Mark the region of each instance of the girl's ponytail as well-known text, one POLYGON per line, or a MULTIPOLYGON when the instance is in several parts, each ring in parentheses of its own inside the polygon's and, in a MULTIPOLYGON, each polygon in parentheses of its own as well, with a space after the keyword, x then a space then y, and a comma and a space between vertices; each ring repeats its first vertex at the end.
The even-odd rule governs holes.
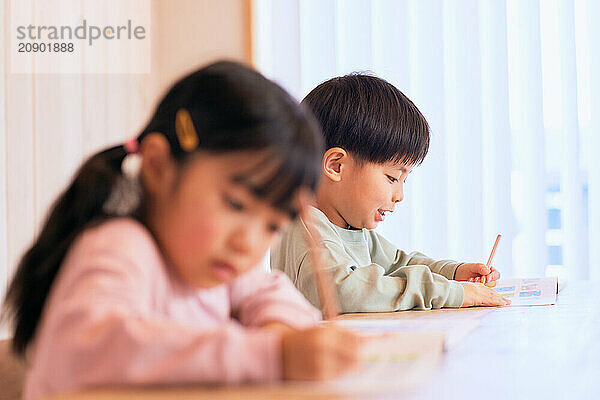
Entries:
POLYGON ((33 338, 50 289, 66 254, 75 238, 92 223, 96 223, 109 217, 103 210, 103 206, 110 195, 113 187, 121 176, 121 164, 126 154, 124 146, 116 146, 96 154, 86 161, 77 172, 71 183, 52 206, 41 231, 31 247, 23 256, 8 290, 5 301, 6 313, 13 325, 14 333, 12 344, 15 352, 22 355, 33 338))

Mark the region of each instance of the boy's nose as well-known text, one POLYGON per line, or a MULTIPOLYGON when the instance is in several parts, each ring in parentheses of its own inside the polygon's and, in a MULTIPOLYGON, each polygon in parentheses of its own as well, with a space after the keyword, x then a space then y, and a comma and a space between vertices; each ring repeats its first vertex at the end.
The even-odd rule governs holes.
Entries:
POLYGON ((398 189, 399 190, 394 191, 392 199, 393 203, 401 202, 402 201, 404 197, 402 188, 398 189))

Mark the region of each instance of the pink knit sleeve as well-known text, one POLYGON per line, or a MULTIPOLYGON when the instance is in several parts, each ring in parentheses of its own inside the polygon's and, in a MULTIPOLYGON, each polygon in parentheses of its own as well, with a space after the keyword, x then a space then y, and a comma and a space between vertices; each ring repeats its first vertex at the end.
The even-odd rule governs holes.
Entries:
POLYGON ((50 369, 46 372, 52 375, 49 381, 57 385, 64 384, 78 388, 123 384, 161 384, 210 382, 221 383, 236 383, 244 381, 271 381, 281 378, 280 338, 271 331, 246 328, 235 322, 228 322, 216 328, 201 332, 183 325, 157 319, 141 318, 118 309, 108 310, 85 310, 74 307, 62 319, 62 328, 50 334, 46 339, 53 343, 53 357, 48 360, 50 369))
POLYGON ((267 272, 257 267, 240 277, 231 285, 230 291, 232 310, 242 324, 250 326, 260 326, 268 322, 278 321, 296 328, 304 328, 316 325, 321 318, 321 313, 309 303, 293 285, 287 276, 279 271, 267 272))
POLYGON ((92 240, 82 240, 70 256, 55 284, 36 335, 25 393, 27 398, 40 398, 49 395, 91 387, 136 384, 162 384, 210 382, 233 383, 245 381, 271 381, 281 378, 281 337, 276 332, 246 327, 232 319, 203 330, 198 323, 188 325, 154 312, 155 291, 152 287, 153 249, 131 239, 135 232, 123 235, 112 231, 112 238, 99 246, 92 240), (125 247, 141 255, 135 262, 120 250, 125 247))

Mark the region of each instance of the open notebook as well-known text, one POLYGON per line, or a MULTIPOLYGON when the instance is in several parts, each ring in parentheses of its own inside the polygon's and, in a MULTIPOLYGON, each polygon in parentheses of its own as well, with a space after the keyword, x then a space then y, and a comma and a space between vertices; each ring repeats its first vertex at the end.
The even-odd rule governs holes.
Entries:
POLYGON ((419 335, 438 335, 442 338, 444 350, 447 351, 451 349, 470 333, 480 325, 479 320, 470 318, 447 318, 415 317, 408 319, 357 319, 337 320, 336 324, 345 328, 374 333, 383 332, 413 332, 419 335))
MULTIPOLYGON (((438 366, 442 356, 443 342, 443 335, 436 333, 432 333, 401 331, 378 331, 358 329, 356 330, 367 338, 362 350, 361 359, 358 368, 337 379, 320 382, 296 382, 292 381, 285 384, 288 388, 301 387, 303 391, 314 391, 320 393, 350 394, 370 397, 390 393, 404 392, 417 386, 429 379, 432 373, 438 366)), ((356 321, 335 321, 336 326, 340 322, 358 322, 356 321)))
POLYGON ((542 277, 544 278, 516 279, 499 280, 494 288, 498 293, 511 301, 511 306, 546 305, 551 305, 556 303, 558 288, 558 282, 557 277, 542 277))

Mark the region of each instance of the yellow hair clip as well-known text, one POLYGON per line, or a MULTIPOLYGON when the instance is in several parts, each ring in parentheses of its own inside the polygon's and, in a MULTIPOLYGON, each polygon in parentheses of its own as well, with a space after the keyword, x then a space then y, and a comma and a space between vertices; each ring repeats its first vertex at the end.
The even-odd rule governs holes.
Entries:
POLYGON ((189 112, 186 109, 182 108, 177 111, 176 116, 175 127, 176 133, 179 143, 181 147, 184 151, 189 152, 195 150, 198 145, 199 141, 197 133, 194 127, 192 119, 189 112))

